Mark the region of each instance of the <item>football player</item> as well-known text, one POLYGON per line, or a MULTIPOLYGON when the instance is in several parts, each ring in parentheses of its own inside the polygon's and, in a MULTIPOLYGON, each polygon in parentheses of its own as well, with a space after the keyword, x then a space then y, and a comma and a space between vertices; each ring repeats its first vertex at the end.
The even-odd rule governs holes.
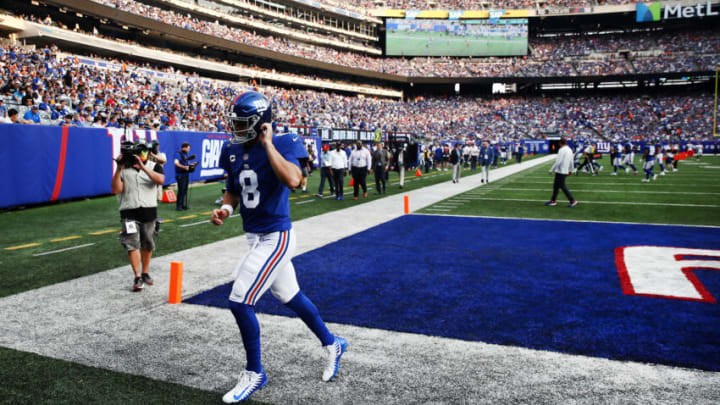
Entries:
POLYGON ((665 161, 667 157, 667 150, 661 143, 657 143, 654 148, 655 152, 655 159, 660 168, 660 175, 663 176, 665 175, 665 161))
POLYGON ((657 179, 657 175, 653 173, 653 170, 655 162, 655 148, 649 141, 644 148, 643 154, 644 166, 643 166, 646 176, 641 182, 649 182, 651 177, 654 179, 657 179))
POLYGON ((634 164, 634 149, 632 143, 628 141, 624 146, 623 164, 625 167, 626 174, 629 172, 629 168, 633 168, 633 174, 637 174, 637 168, 634 164))
POLYGON ((621 168, 627 172, 627 168, 622 164, 623 159, 622 158, 622 144, 616 144, 612 146, 611 153, 611 159, 613 166, 613 173, 611 173, 611 176, 617 176, 617 172, 618 168, 621 168))
POLYGON ((583 151, 583 157, 584 159, 581 165, 576 168, 576 172, 580 173, 583 168, 587 170, 594 176, 596 174, 594 169, 592 155, 593 157, 593 146, 590 144, 588 144, 583 151))
POLYGON ((232 214, 238 204, 250 250, 232 273, 234 281, 229 299, 229 305, 240 331, 248 362, 239 377, 237 385, 223 396, 223 402, 228 403, 243 401, 267 384, 267 377, 262 367, 259 325, 254 310, 255 303, 269 289, 274 297, 293 310, 320 340, 326 357, 326 361, 322 379, 329 382, 336 375, 340 358, 347 348, 346 340, 330 333, 320 316, 316 307, 300 290, 291 259, 295 251, 296 241, 289 213, 289 189, 300 185, 302 175, 298 159, 308 157, 303 142, 296 134, 274 135, 271 126, 272 112, 270 103, 266 97, 256 92, 247 92, 238 96, 231 105, 227 119, 232 135, 231 140, 223 146, 219 164, 227 172, 228 178, 222 207, 212 211, 211 222, 219 226, 232 214))

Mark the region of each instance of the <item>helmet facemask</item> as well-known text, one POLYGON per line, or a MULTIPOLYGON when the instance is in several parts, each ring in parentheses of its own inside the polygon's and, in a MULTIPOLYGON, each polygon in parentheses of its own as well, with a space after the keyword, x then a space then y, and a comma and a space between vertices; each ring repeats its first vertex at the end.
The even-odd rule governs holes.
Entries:
POLYGON ((256 114, 248 117, 238 117, 234 114, 227 117, 228 122, 232 136, 230 142, 234 144, 242 144, 250 141, 256 138, 258 134, 255 127, 261 119, 260 115, 256 114))

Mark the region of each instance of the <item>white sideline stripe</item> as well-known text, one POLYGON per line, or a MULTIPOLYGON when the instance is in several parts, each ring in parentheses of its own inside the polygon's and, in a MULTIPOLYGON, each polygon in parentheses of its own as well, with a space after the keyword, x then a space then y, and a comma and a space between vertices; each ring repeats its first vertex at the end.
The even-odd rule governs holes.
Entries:
POLYGON ((33 256, 41 256, 48 255, 61 252, 66 251, 77 249, 94 245, 96 243, 89 243, 87 244, 86 244, 70 247, 57 250, 33 254, 33 256))
MULTIPOLYGON (((625 193, 648 194, 662 194, 699 195, 720 195, 720 193, 708 192, 683 192, 661 191, 635 191, 613 190, 577 190, 578 193, 625 193)), ((498 190, 525 191, 549 191, 545 188, 507 188, 503 187, 498 190)))
MULTIPOLYGON (((654 203, 632 202, 624 202, 602 201, 591 201, 583 200, 579 202, 582 204, 597 204, 620 205, 632 205, 655 206, 667 206, 690 207, 720 208, 720 205, 698 204, 688 204, 666 203, 654 203)), ((526 199, 519 199, 497 198, 477 198, 477 200, 506 201, 536 202, 546 202, 546 200, 526 199)))
POLYGON ((313 199, 308 200, 294 203, 297 205, 305 204, 314 202, 315 200, 313 199))
MULTIPOLYGON (((635 222, 613 221, 584 220, 564 219, 530 218, 532 217, 504 217, 476 215, 448 214, 442 216, 466 218, 483 218, 490 219, 513 220, 538 221, 563 222, 591 223, 606 224, 621 224, 632 225, 655 226, 675 226, 686 227, 701 228, 720 229, 720 226, 706 225, 676 224, 652 223, 635 222)), ((419 212, 412 215, 424 215, 426 216, 435 215, 439 214, 430 214, 419 212)))

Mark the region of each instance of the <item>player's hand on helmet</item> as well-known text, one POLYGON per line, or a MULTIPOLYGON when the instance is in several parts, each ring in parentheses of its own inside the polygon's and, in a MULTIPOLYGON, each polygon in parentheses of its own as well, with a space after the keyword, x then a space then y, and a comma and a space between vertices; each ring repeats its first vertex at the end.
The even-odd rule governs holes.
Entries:
POLYGON ((119 154, 115 159, 115 160, 117 164, 117 168, 119 169, 123 169, 124 167, 125 166, 121 163, 123 155, 121 154, 119 154))
POLYGON ((273 132, 271 123, 265 123, 260 126, 260 131, 258 135, 258 139, 262 144, 265 147, 272 143, 273 132))
POLYGON ((210 221, 214 224, 219 226, 223 225, 224 221, 229 215, 228 211, 224 209, 214 209, 212 212, 210 221))

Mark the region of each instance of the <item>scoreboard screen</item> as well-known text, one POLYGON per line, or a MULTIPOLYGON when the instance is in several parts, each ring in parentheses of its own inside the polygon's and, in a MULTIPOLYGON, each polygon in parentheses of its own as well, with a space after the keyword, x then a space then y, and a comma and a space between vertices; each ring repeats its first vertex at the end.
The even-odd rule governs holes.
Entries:
POLYGON ((386 25, 386 55, 393 56, 518 56, 527 55, 528 45, 528 19, 469 20, 465 21, 388 19, 386 25))

